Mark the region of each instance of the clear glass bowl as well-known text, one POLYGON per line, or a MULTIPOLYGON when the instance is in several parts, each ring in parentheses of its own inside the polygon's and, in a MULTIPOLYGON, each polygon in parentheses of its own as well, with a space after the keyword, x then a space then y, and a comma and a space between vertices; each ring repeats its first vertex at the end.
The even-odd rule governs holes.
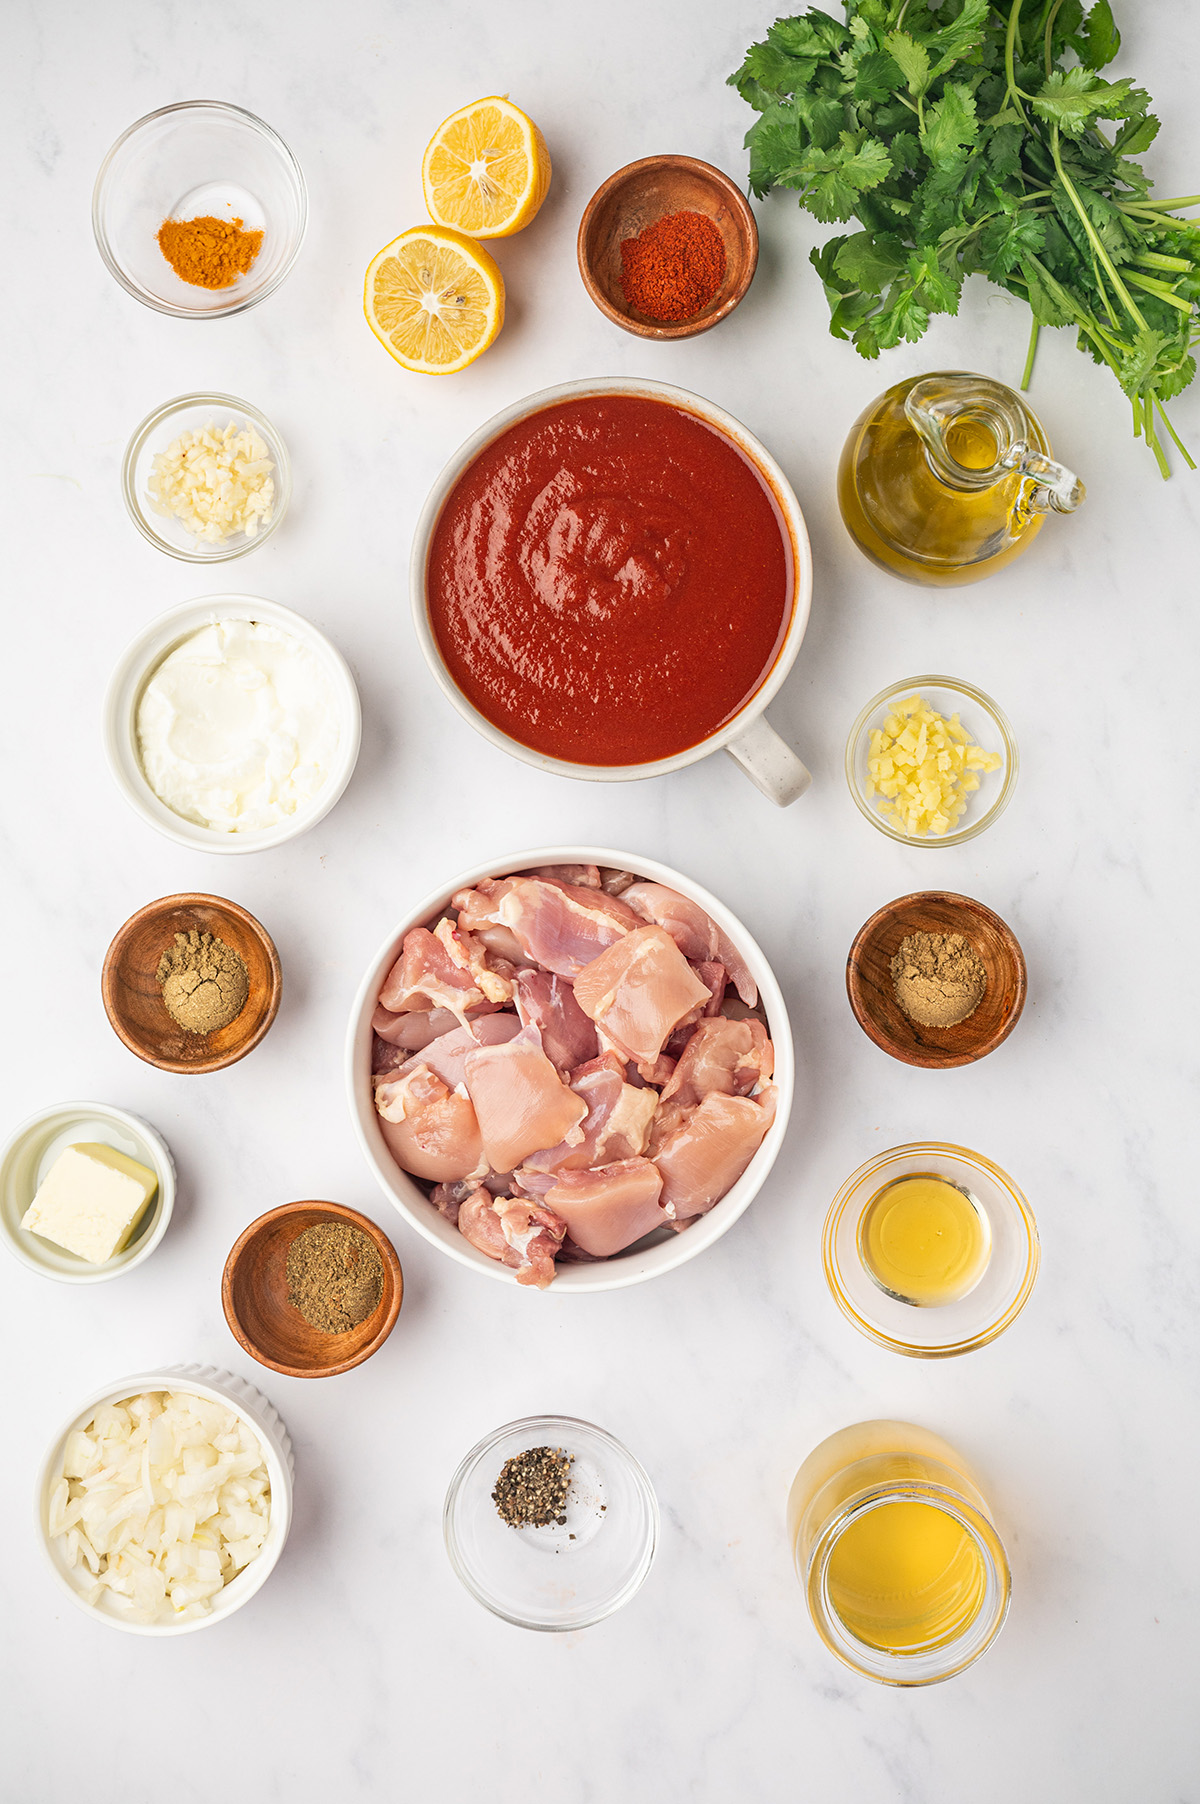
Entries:
POLYGON ((936 674, 911 677, 880 692, 865 706, 852 727, 846 746, 845 769, 850 792, 861 813, 880 831, 897 842, 912 847, 942 847, 964 843, 985 830, 1006 808, 1016 781, 1019 765, 1018 750, 1011 726, 998 706, 981 690, 965 682, 936 674), (998 752, 1002 760, 998 770, 980 774, 980 787, 972 793, 958 828, 941 836, 910 837, 879 812, 878 797, 867 798, 869 734, 881 725, 893 706, 915 692, 947 719, 957 711, 973 741, 987 753, 998 752))
POLYGON ((136 122, 115 142, 102 163, 93 192, 92 217, 98 249, 111 272, 128 292, 157 311, 182 318, 214 318, 242 311, 273 293, 289 272, 302 244, 307 218, 307 195, 301 171, 290 150, 269 126, 242 108, 215 101, 192 101, 166 106, 136 122), (242 220, 245 230, 262 230, 265 238, 251 268, 228 287, 210 290, 183 282, 158 247, 157 234, 164 219, 204 216, 242 220))
POLYGON ((915 1143, 887 1150, 861 1167, 846 1181, 830 1208, 823 1231, 823 1255, 826 1278, 840 1310, 864 1335, 891 1351, 919 1358, 945 1358, 965 1353, 992 1342, 1015 1320, 1030 1296, 1040 1265, 1040 1242, 1036 1222, 1028 1202, 1011 1178, 990 1160, 961 1146, 937 1143, 915 1143), (880 1288, 864 1266, 859 1250, 859 1228, 864 1212, 882 1188, 904 1176, 931 1172, 968 1191, 987 1219, 992 1244, 987 1267, 975 1287, 957 1301, 932 1308, 904 1302, 880 1288))
POLYGON ((121 485, 127 512, 145 539, 169 555, 193 563, 206 564, 236 558, 259 546, 276 530, 286 512, 291 494, 291 468, 285 444, 270 421, 251 404, 230 395, 193 393, 166 402, 141 423, 129 441, 122 464, 121 485), (266 444, 274 466, 275 497, 271 518, 251 537, 241 531, 216 544, 195 539, 178 518, 155 513, 148 485, 155 455, 164 451, 180 433, 213 424, 221 429, 231 421, 251 424, 266 444))
POLYGON ((516 1626, 549 1632, 586 1628, 616 1611, 637 1593, 653 1562, 660 1524, 656 1499, 646 1472, 620 1442, 600 1428, 578 1419, 548 1416, 521 1419, 497 1429, 469 1452, 451 1480, 444 1507, 443 1527, 448 1556, 458 1577, 480 1603, 516 1626), (491 1495, 506 1460, 529 1449, 546 1444, 574 1456, 564 1526, 514 1527, 503 1522, 491 1495))

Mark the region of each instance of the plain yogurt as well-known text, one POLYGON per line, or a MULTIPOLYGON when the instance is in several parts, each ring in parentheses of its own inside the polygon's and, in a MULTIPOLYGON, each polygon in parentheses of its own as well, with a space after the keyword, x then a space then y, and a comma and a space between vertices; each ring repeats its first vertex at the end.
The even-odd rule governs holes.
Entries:
POLYGON ((294 636, 273 625, 242 619, 215 620, 178 644, 154 670, 141 695, 136 718, 138 749, 145 777, 160 800, 184 819, 224 832, 259 831, 275 827, 310 806, 328 779, 338 748, 340 730, 333 686, 321 658, 294 636))

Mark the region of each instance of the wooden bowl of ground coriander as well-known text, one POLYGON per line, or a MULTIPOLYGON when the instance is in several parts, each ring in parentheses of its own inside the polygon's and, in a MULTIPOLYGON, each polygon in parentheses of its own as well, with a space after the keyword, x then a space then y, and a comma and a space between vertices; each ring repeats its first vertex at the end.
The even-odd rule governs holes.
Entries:
POLYGON ((847 958, 846 979, 850 1005, 862 1029, 877 1046, 899 1061, 921 1068, 942 1069, 973 1063, 998 1048, 1015 1026, 1025 1002, 1027 982, 1024 957, 1015 935, 1003 920, 980 902, 956 893, 929 891, 905 895, 877 910, 856 934, 847 958))
POLYGON ((183 1075, 218 1071, 246 1056, 264 1038, 278 1011, 282 987, 280 960, 272 939, 254 916, 234 902, 202 893, 181 893, 147 904, 123 924, 106 953, 102 976, 102 997, 111 1026, 128 1049, 156 1068, 183 1075))
POLYGON ((285 1204, 264 1214, 245 1229, 229 1253, 222 1278, 222 1303, 228 1326, 243 1349, 260 1363, 283 1375, 310 1379, 336 1375, 361 1364, 383 1345, 395 1325, 404 1292, 400 1262, 388 1237, 366 1216, 331 1201, 308 1200, 285 1204))

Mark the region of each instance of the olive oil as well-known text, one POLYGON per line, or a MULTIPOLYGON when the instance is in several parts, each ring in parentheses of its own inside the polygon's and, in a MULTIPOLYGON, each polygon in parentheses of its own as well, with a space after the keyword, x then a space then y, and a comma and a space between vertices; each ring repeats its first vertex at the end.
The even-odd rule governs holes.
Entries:
POLYGON ((959 372, 944 372, 894 386, 870 405, 854 424, 843 450, 838 473, 838 497, 844 523, 861 550, 877 564, 908 581, 950 587, 973 582, 1006 566, 1033 541, 1048 511, 1071 511, 1083 497, 1082 484, 1050 458, 1050 445, 1038 421, 1014 392, 987 379, 959 372))
POLYGON ((893 1180, 881 1188, 864 1209, 858 1228, 858 1251, 866 1272, 883 1291, 900 1301, 918 1307, 939 1307, 958 1301, 976 1287, 986 1269, 992 1251, 989 1218, 967 1190, 933 1173, 915 1173, 893 1180))
POLYGON ((936 1649, 959 1637, 978 1614, 985 1587, 984 1564, 974 1538, 951 1513, 926 1501, 898 1500, 880 1504, 850 1524, 838 1539, 828 1562, 826 1581, 830 1603, 847 1629, 868 1646, 894 1653, 936 1649))

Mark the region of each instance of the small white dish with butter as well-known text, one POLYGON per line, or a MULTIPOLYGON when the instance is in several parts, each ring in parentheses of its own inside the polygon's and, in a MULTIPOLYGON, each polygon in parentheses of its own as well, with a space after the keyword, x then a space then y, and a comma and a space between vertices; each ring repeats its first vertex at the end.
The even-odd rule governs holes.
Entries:
POLYGON ((111 680, 105 704, 105 746, 111 769, 127 801, 152 825, 177 842, 205 852, 238 853, 274 847, 308 830, 326 815, 343 793, 354 770, 361 737, 360 699, 348 666, 333 645, 301 616, 273 602, 245 595, 222 595, 188 601, 152 622, 125 652, 111 680))
POLYGON ((88 1284, 120 1276, 146 1261, 164 1236, 174 1207, 176 1167, 162 1137, 141 1118, 106 1103, 69 1101, 44 1110, 22 1122, 0 1152, 0 1230, 11 1252, 30 1269, 62 1282, 88 1284))

